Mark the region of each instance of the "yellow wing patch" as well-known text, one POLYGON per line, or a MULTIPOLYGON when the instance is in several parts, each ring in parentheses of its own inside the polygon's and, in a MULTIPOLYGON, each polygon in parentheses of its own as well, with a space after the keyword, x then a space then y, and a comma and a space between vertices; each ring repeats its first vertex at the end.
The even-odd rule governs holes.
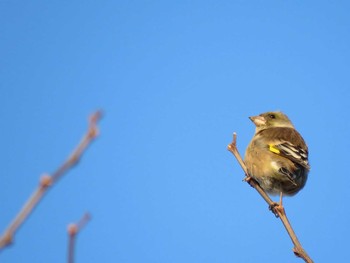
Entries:
POLYGON ((269 146, 269 150, 274 153, 279 154, 280 154, 280 150, 273 145, 271 143, 269 146))

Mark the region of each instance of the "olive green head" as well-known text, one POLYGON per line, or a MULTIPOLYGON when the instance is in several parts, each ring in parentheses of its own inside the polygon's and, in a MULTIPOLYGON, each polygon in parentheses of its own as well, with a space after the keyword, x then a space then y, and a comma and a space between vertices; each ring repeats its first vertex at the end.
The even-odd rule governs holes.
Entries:
POLYGON ((287 116, 283 113, 279 111, 275 111, 273 112, 269 112, 263 113, 257 116, 255 116, 249 117, 252 122, 256 125, 257 131, 258 131, 269 128, 276 127, 285 127, 294 128, 293 124, 291 122, 287 116))

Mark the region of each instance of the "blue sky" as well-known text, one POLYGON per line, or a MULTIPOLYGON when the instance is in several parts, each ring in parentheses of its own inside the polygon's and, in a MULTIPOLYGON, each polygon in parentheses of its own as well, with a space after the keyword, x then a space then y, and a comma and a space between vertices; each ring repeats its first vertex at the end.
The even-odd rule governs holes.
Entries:
POLYGON ((247 117, 269 110, 282 110, 290 117, 309 145, 311 170, 306 187, 297 195, 284 201, 287 213, 301 242, 315 262, 344 262, 348 257, 350 183, 347 179, 350 83, 350 33, 349 3, 344 1, 156 1, 0 1, 0 75, 1 159, 0 224, 2 232, 35 188, 42 173, 54 171, 68 155, 86 130, 86 117, 96 109, 104 109, 105 115, 100 127, 101 135, 74 169, 55 185, 16 235, 14 245, 0 254, 0 262, 65 262, 67 243, 66 226, 89 211, 93 218, 80 234, 77 241, 76 262, 303 262, 291 253, 292 245, 280 222, 268 211, 267 206, 254 190, 241 181, 243 173, 231 154, 226 149, 234 131, 238 132, 238 145, 242 154, 254 133, 254 127, 247 117))

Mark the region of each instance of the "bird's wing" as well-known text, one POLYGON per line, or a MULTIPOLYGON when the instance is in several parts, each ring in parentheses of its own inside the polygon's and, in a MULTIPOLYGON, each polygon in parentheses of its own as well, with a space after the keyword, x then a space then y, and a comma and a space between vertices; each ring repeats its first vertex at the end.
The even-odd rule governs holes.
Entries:
POLYGON ((308 158, 308 149, 306 144, 301 136, 295 129, 291 128, 278 128, 274 128, 266 129, 264 135, 270 151, 281 156, 286 158, 302 166, 307 169, 310 169, 308 158))

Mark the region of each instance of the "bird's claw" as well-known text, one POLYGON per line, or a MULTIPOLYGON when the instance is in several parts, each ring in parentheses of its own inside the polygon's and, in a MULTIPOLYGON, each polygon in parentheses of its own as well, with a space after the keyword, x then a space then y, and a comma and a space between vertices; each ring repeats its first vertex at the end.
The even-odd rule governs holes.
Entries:
POLYGON ((280 203, 275 202, 270 205, 269 206, 269 210, 272 211, 272 212, 277 218, 280 216, 278 215, 284 213, 284 208, 282 204, 280 203))

